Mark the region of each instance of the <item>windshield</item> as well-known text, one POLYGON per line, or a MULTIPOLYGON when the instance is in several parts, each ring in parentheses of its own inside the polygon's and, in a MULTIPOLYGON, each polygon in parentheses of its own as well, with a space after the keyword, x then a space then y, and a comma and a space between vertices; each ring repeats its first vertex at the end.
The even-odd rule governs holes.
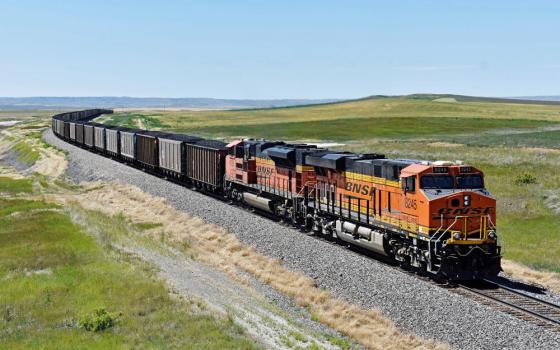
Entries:
POLYGON ((464 176, 458 176, 457 179, 457 187, 461 189, 474 189, 483 188, 483 183, 482 176, 478 175, 468 175, 464 176))
POLYGON ((421 177, 421 188, 426 189, 451 189, 454 187, 453 180, 452 176, 443 175, 439 175, 435 176, 431 175, 421 177))

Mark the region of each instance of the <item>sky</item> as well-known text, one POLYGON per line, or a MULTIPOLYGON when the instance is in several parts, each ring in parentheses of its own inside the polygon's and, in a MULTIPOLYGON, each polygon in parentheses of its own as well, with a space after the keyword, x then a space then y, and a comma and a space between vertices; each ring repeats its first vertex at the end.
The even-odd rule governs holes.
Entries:
POLYGON ((91 96, 267 98, 354 98, 378 94, 387 95, 417 93, 451 93, 484 96, 560 95, 560 1, 452 1, 288 1, 144 1, 138 0, 56 1, 0 0, 0 96, 91 96))

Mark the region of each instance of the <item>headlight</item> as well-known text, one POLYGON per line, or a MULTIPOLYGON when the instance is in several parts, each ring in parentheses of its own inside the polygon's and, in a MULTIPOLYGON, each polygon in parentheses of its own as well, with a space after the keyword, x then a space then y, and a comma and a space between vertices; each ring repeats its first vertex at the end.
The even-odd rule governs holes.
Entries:
POLYGON ((496 233, 493 231, 489 231, 488 236, 489 239, 495 240, 497 237, 496 233))
POLYGON ((457 232, 453 234, 453 239, 455 240, 459 240, 461 238, 461 234, 457 232))

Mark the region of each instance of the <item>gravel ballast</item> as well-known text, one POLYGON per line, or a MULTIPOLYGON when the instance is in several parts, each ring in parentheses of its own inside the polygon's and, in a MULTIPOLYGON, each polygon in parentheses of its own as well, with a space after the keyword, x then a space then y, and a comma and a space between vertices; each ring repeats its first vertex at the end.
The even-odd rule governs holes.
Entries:
POLYGON ((425 337, 448 343, 459 349, 560 349, 560 335, 502 313, 450 292, 370 258, 314 238, 249 212, 127 166, 110 159, 94 154, 58 139, 48 130, 44 137, 47 142, 68 152, 69 169, 67 174, 75 181, 113 180, 137 186, 150 194, 166 198, 176 208, 210 223, 220 225, 237 236, 243 243, 253 246, 262 254, 281 259, 287 268, 301 272, 313 278, 319 287, 331 291, 333 295, 366 308, 378 308, 400 328, 425 337))

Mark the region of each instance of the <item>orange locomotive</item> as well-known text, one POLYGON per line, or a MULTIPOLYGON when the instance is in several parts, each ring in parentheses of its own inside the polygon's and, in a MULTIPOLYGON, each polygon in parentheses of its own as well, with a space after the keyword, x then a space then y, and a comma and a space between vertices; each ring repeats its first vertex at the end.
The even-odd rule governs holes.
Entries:
POLYGON ((245 140, 228 144, 229 154, 226 158, 225 194, 230 198, 289 221, 305 230, 312 230, 317 234, 335 238, 395 259, 405 266, 410 266, 451 279, 459 280, 485 278, 500 273, 500 248, 497 244, 495 201, 484 187, 483 173, 476 168, 456 162, 434 162, 388 159, 378 154, 360 154, 335 152, 305 144, 291 145, 280 142, 245 140))

